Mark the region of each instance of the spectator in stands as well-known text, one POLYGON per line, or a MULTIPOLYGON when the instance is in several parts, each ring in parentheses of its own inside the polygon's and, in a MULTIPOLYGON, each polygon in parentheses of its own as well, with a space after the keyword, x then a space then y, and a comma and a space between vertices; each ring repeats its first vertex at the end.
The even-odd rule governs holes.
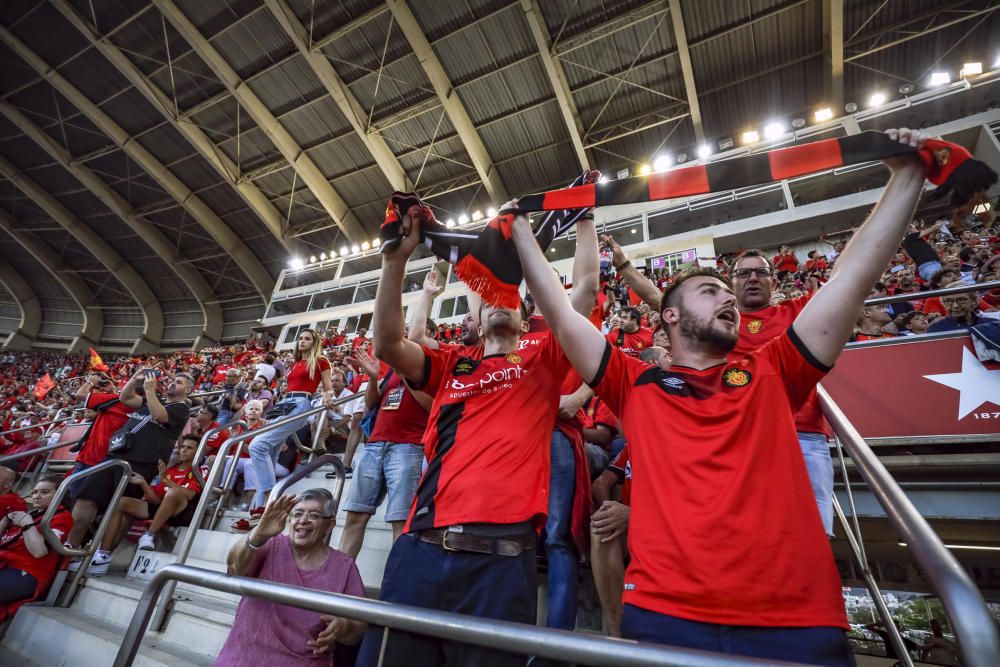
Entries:
MULTIPOLYGON (((234 543, 228 554, 227 574, 257 578, 282 584, 359 597, 365 597, 365 589, 354 561, 347 555, 328 546, 337 511, 336 503, 327 489, 309 489, 297 497, 285 495, 268 504, 257 526, 244 538, 234 543)), ((244 597, 239 605, 231 632, 215 663, 216 667, 242 667, 253 664, 287 667, 331 664, 330 654, 335 644, 352 645, 361 640, 366 626, 361 622, 277 604, 258 598, 244 597)))
MULTIPOLYGON (((238 508, 243 511, 248 510, 257 485, 245 442, 239 457, 236 461, 237 472, 230 477, 230 467, 232 463, 232 452, 228 458, 226 470, 223 474, 223 480, 230 479, 230 489, 234 488, 237 476, 243 476, 243 495, 238 508)), ((268 422, 262 417, 263 411, 263 403, 258 400, 252 399, 247 401, 243 411, 243 420, 247 425, 246 429, 239 428, 237 435, 247 431, 252 431, 263 427, 268 422)), ((210 469, 214 463, 215 457, 211 455, 206 462, 206 467, 210 469)), ((274 465, 277 479, 281 471, 278 464, 274 465)), ((250 526, 246 525, 245 530, 249 530, 250 526)), ((239 519, 248 523, 248 519, 239 519)))
POLYGON ((926 333, 929 327, 929 323, 926 315, 920 311, 915 310, 904 314, 896 320, 896 323, 899 335, 913 335, 926 333))
POLYGON ((785 272, 794 272, 798 270, 799 262, 797 258, 790 247, 786 245, 780 245, 778 254, 772 260, 771 264, 778 273, 785 272))
MULTIPOLYGON (((44 475, 39 479, 31 493, 31 510, 27 511, 23 504, 21 509, 9 509, 0 516, 0 623, 10 619, 21 604, 44 596, 59 568, 60 558, 58 554, 50 550, 38 528, 41 519, 47 510, 62 479, 58 476, 44 475)), ((50 525, 57 538, 64 539, 72 526, 72 518, 68 510, 60 506, 53 515, 50 525)))
POLYGON ((248 392, 247 387, 240 381, 241 373, 240 368, 230 368, 226 371, 224 384, 215 388, 223 391, 218 402, 218 420, 219 424, 225 424, 232 420, 234 416, 242 407, 248 392))
MULTIPOLYGON (((815 503, 795 433, 794 415, 841 352, 866 295, 897 248, 924 184, 924 167, 912 154, 886 160, 893 174, 877 206, 840 257, 833 278, 811 298, 786 331, 747 356, 729 357, 740 339, 741 321, 732 287, 712 269, 695 269, 680 276, 662 297, 661 318, 669 333, 675 365, 668 372, 651 368, 616 349, 573 310, 539 247, 526 216, 518 216, 511 227, 527 285, 574 366, 619 417, 629 438, 632 461, 642 473, 633 479, 629 542, 632 558, 627 577, 622 635, 630 638, 773 659, 853 665, 839 574, 819 515, 802 509, 815 503), (740 524, 741 538, 720 543, 717 537, 740 524), (667 431, 673 446, 661 446, 667 431)), ((918 132, 889 130, 889 138, 919 148, 923 140, 918 132)))
MULTIPOLYGON (((187 398, 194 386, 194 380, 187 374, 179 373, 172 379, 157 375, 152 369, 144 368, 135 373, 124 386, 119 396, 120 402, 132 410, 125 425, 111 436, 108 459, 122 459, 130 464, 132 471, 149 483, 157 473, 159 462, 168 460, 190 414, 187 398), (164 401, 157 394, 157 389, 164 389, 164 401), (143 395, 136 393, 141 383, 143 395)), ((84 479, 73 509, 74 526, 69 539, 70 546, 79 547, 99 511, 108 510, 115 489, 123 472, 117 467, 103 470, 84 479)), ((130 497, 142 497, 141 488, 130 483, 125 492, 130 497)))
MULTIPOLYGON (((263 378, 263 388, 267 389, 276 378, 278 374, 276 367, 275 368, 276 359, 274 355, 269 353, 265 355, 261 361, 256 364, 254 372, 254 382, 258 378, 263 378)), ((259 392, 260 390, 251 385, 251 392, 255 391, 259 392)))
POLYGON ((863 341, 883 338, 894 337, 895 333, 887 332, 885 329, 893 320, 885 304, 869 306, 863 306, 856 322, 856 332, 851 340, 858 341, 863 341))
MULTIPOLYGON (((929 333, 957 330, 965 330, 977 325, 983 321, 977 303, 977 296, 975 292, 960 294, 952 294, 941 297, 941 302, 946 312, 946 316, 936 321, 927 328, 929 333)), ((946 285, 946 287, 958 287, 966 285, 963 281, 956 281, 946 285)))
POLYGON ((367 444, 360 451, 354 477, 344 508, 347 516, 340 542, 340 550, 356 559, 363 543, 365 528, 379 505, 388 497, 385 520, 391 524, 394 542, 401 534, 420 479, 423 461, 422 439, 432 401, 431 396, 410 389, 392 369, 379 382, 379 364, 377 360, 359 350, 352 360, 369 378, 364 398, 367 409, 376 411, 367 444))
MULTIPOLYGON (((122 427, 127 420, 130 408, 121 402, 117 393, 111 393, 112 386, 110 382, 96 373, 90 373, 85 379, 74 396, 83 402, 83 406, 96 413, 90 428, 85 435, 83 441, 80 445, 75 464, 70 474, 74 474, 100 463, 107 456, 109 440, 112 434, 122 427)), ((70 485, 69 494, 75 498, 83 481, 78 480, 70 485)))
POLYGON ((945 221, 940 220, 925 226, 923 230, 918 230, 916 224, 911 224, 908 228, 908 232, 902 242, 902 247, 917 266, 918 273, 924 281, 930 281, 932 276, 941 269, 941 263, 938 254, 926 239, 940 231, 945 221))
POLYGON ((263 374, 258 374, 251 384, 249 392, 247 396, 247 401, 254 400, 260 401, 262 405, 263 414, 267 414, 273 402, 273 394, 268 387, 270 382, 263 374))
MULTIPOLYGON (((137 548, 141 550, 154 550, 156 545, 156 536, 164 526, 188 526, 193 517, 197 498, 202 488, 194 474, 193 461, 199 442, 198 437, 190 434, 183 436, 179 449, 179 461, 177 465, 169 468, 162 460, 158 462, 158 482, 151 485, 139 474, 133 473, 130 483, 141 490, 141 497, 122 497, 109 522, 101 543, 92 560, 88 574, 102 574, 108 571, 114 550, 124 536, 123 525, 126 519, 153 520, 139 538, 137 548)), ((207 474, 207 469, 202 469, 202 475, 207 474)))
MULTIPOLYGON (((606 336, 607 340, 630 356, 637 358, 641 351, 653 345, 653 332, 649 329, 641 326, 641 314, 638 308, 630 307, 622 310, 620 327, 610 331, 606 336)), ((642 279, 648 282, 648 278, 642 279)))
MULTIPOLYGON (((202 406, 196 417, 191 419, 189 433, 199 439, 208 432, 221 426, 218 416, 218 407, 213 404, 207 404, 202 406)), ((211 435, 206 443, 205 456, 212 456, 216 454, 221 446, 229 437, 229 429, 221 429, 211 435)))
POLYGON ((271 419, 279 418, 285 420, 281 426, 254 438, 248 447, 257 483, 257 488, 253 501, 249 523, 253 525, 255 519, 262 514, 267 495, 276 483, 274 464, 281 447, 285 440, 306 423, 306 419, 292 419, 309 410, 312 395, 322 383, 325 404, 331 403, 331 363, 321 353, 321 341, 318 333, 311 329, 304 329, 299 333, 294 356, 295 362, 287 376, 287 392, 275 407, 280 416, 274 415, 271 419))

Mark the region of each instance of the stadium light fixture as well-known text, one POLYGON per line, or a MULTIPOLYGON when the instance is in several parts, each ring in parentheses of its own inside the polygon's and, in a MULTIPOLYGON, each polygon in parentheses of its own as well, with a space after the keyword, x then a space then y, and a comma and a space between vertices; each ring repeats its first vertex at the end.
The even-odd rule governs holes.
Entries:
POLYGON ((483 218, 483 214, 481 210, 477 210, 472 213, 472 220, 474 221, 478 221, 482 219, 483 218))
POLYGON ((371 244, 371 248, 375 249, 379 249, 381 246, 381 239, 377 237, 372 239, 371 244))
POLYGON ((713 153, 710 146, 706 144, 703 144, 697 148, 696 154, 700 159, 704 159, 708 157, 713 153))
POLYGON ((448 218, 445 223, 447 228, 453 228, 455 225, 455 220, 452 218, 448 218))
POLYGON ((778 139, 786 133, 786 127, 781 121, 775 121, 766 125, 764 129, 764 137, 769 140, 778 139))
POLYGON ((364 241, 363 243, 362 241, 361 247, 362 251, 368 251, 371 247, 369 242, 368 241, 364 241))
POLYGON ((971 62, 964 64, 960 72, 960 76, 964 78, 969 76, 982 74, 983 70, 982 62, 971 62))
POLYGON ((657 172, 665 171, 671 166, 672 162, 670 155, 662 155, 657 157, 654 161, 653 166, 653 170, 657 172))
POLYGON ((325 261, 327 258, 327 254, 324 252, 320 254, 320 261, 325 261))
POLYGON ((885 94, 881 92, 875 92, 869 97, 868 103, 869 107, 876 107, 884 104, 887 98, 885 94))
POLYGON ((496 208, 491 206, 487 210, 486 214, 489 219, 496 217, 498 212, 496 208))
POLYGON ((929 84, 931 86, 938 86, 950 83, 950 75, 946 72, 935 72, 930 75, 929 84))
POLYGON ((600 184, 607 183, 609 179, 606 175, 603 175, 598 178, 598 183, 600 184))
POLYGON ((289 267, 293 270, 300 270, 304 267, 304 263, 302 259, 298 257, 292 257, 289 262, 289 267))
POLYGON ((898 89, 900 94, 904 95, 908 95, 914 92, 916 88, 914 84, 909 82, 904 82, 906 83, 901 84, 898 89))
POLYGON ((463 213, 459 216, 458 220, 458 224, 461 225, 465 225, 469 223, 469 217, 468 215, 463 213))
POLYGON ((847 103, 844 108, 846 113, 852 114, 858 111, 858 104, 852 101, 847 103))
POLYGON ((348 254, 349 250, 347 246, 342 246, 340 249, 339 253, 341 256, 345 256, 348 254))
POLYGON ((356 254, 356 253, 360 252, 360 247, 357 245, 353 245, 351 248, 351 252, 356 254))
POLYGON ((758 142, 760 139, 759 133, 755 130, 751 130, 742 133, 741 139, 743 144, 750 144, 758 142))
POLYGON ((818 123, 827 121, 833 119, 833 113, 832 109, 828 107, 825 107, 818 110, 814 113, 814 121, 818 123))
POLYGON ((639 167, 639 176, 648 176, 652 171, 651 167, 647 164, 644 164, 639 167))
POLYGON ((317 258, 315 255, 311 255, 309 259, 310 264, 315 263, 317 262, 317 258))

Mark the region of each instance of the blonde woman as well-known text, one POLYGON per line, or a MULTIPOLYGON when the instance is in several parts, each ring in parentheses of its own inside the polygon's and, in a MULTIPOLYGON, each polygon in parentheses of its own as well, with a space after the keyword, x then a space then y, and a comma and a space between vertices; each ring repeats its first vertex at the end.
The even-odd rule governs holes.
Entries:
POLYGON ((321 339, 318 333, 311 329, 304 329, 299 333, 293 363, 287 375, 287 390, 272 410, 272 414, 279 412, 281 416, 274 415, 271 420, 279 419, 284 422, 277 428, 254 438, 248 448, 257 485, 251 508, 250 528, 254 525, 262 513, 269 492, 276 484, 274 465, 282 444, 290 436, 307 423, 306 419, 294 419, 290 418, 309 410, 312 397, 322 383, 325 404, 332 403, 331 364, 321 353, 321 339))

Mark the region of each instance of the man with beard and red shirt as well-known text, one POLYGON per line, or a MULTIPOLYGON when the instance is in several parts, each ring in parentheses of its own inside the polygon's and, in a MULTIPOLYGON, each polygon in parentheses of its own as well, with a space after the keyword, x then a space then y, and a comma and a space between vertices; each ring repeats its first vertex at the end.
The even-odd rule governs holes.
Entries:
MULTIPOLYGON (((816 507, 795 430, 794 416, 839 355, 852 332, 856 312, 898 246, 924 185, 924 166, 911 154, 885 160, 892 174, 878 204, 842 254, 828 283, 811 297, 788 329, 746 356, 733 355, 743 324, 731 284, 713 269, 697 268, 681 274, 662 297, 659 313, 670 338, 673 363, 669 370, 649 366, 615 348, 571 307, 536 242, 526 215, 517 217, 511 228, 528 287, 574 366, 620 419, 628 437, 633 472, 629 534, 631 561, 625 576, 622 635, 627 638, 775 660, 831 665, 853 665, 840 577, 816 507)), ((888 130, 888 137, 919 149, 923 141, 918 131, 888 130)))
MULTIPOLYGON (((522 312, 484 304, 476 306, 483 342, 482 348, 420 346, 403 338, 402 289, 406 263, 419 241, 419 222, 405 213, 401 224, 405 236, 397 248, 383 254, 383 266, 375 302, 375 347, 379 356, 413 387, 435 397, 423 441, 427 464, 403 532, 389 554, 381 590, 382 600, 530 624, 535 623, 537 595, 535 549, 538 528, 545 522, 548 504, 550 442, 557 417, 561 384, 571 367, 552 334, 522 339, 522 312)), ((372 627, 366 635, 358 665, 467 664, 524 665, 523 656, 394 632, 383 641, 382 629, 372 627)), ((593 242, 596 266, 596 235, 593 242)))
MULTIPOLYGON (((641 314, 638 308, 629 307, 621 310, 621 326, 613 328, 605 337, 613 345, 622 349, 624 353, 637 359, 643 350, 653 345, 653 331, 641 326, 641 314)), ((644 278, 647 282, 649 278, 644 278)))

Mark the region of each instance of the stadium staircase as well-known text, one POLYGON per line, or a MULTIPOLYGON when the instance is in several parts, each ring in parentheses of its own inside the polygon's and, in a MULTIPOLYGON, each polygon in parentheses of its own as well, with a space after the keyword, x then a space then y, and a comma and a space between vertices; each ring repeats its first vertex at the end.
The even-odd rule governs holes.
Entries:
MULTIPOLYGON (((141 571, 143 556, 158 559, 160 566, 174 561, 175 552, 140 552, 136 559, 135 544, 125 540, 115 553, 112 567, 107 575, 89 575, 69 608, 30 605, 22 608, 7 629, 0 646, 0 665, 55 667, 106 667, 112 664, 146 582, 141 571)), ((238 596, 179 584, 164 632, 147 632, 134 664, 144 667, 177 667, 181 665, 211 665, 224 644, 234 620, 238 596)), ((384 522, 384 503, 369 523, 357 563, 370 597, 378 596, 385 562, 392 542, 391 526, 384 522)), ((187 564, 224 573, 226 556, 231 545, 246 534, 230 532, 229 525, 245 513, 227 511, 223 513, 217 530, 198 530, 187 564)), ((291 485, 291 491, 317 487, 332 488, 333 482, 325 478, 326 469, 321 469, 291 485)), ((338 545, 346 514, 340 510, 331 545, 338 545)), ((184 529, 174 529, 179 541, 184 529)))

